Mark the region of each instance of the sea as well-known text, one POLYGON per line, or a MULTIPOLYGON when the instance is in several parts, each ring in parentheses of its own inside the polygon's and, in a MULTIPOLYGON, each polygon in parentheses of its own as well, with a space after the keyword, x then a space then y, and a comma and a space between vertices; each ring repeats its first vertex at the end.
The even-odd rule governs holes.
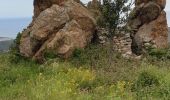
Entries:
POLYGON ((30 23, 32 19, 33 18, 7 18, 9 19, 5 18, 1 18, 0 21, 0 36, 1 38, 0 39, 8 38, 15 39, 18 33, 18 32, 22 32, 23 29, 27 27, 30 23))

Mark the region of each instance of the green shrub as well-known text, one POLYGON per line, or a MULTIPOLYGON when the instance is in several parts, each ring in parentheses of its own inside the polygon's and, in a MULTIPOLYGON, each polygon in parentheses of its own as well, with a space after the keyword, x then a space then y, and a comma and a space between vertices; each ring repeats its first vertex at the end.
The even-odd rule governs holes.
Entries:
POLYGON ((167 96, 169 96, 169 94, 167 94, 169 90, 168 91, 166 84, 167 86, 167 83, 165 79, 167 73, 167 69, 156 67, 158 66, 148 65, 142 65, 143 67, 143 69, 139 71, 139 75, 138 73, 137 78, 134 82, 133 80, 133 83, 131 87, 131 89, 135 94, 135 98, 143 100, 149 100, 153 99, 166 100, 167 96))
POLYGON ((80 59, 78 58, 80 58, 82 53, 83 53, 84 50, 82 49, 75 49, 73 53, 73 57, 80 59))
POLYGON ((44 100, 48 99, 53 100, 59 99, 64 100, 103 100, 107 99, 110 100, 114 98, 116 99, 127 98, 131 94, 130 92, 126 90, 126 82, 122 81, 117 82, 113 82, 109 84, 103 82, 101 85, 99 81, 98 82, 99 77, 99 75, 97 79, 97 72, 98 71, 89 69, 89 67, 84 65, 85 66, 79 66, 79 68, 75 67, 72 63, 66 61, 62 62, 56 62, 50 63, 43 65, 39 65, 33 62, 29 61, 22 60, 16 64, 10 63, 8 63, 9 60, 7 55, 2 56, 0 54, 0 64, 1 62, 0 69, 0 99, 5 100, 24 100, 22 99, 31 100, 44 100))
POLYGON ((158 70, 160 69, 156 66, 154 66, 152 65, 147 63, 146 65, 145 63, 141 65, 142 67, 143 68, 139 70, 138 75, 135 80, 133 84, 133 87, 136 91, 137 89, 139 90, 145 88, 149 88, 155 86, 159 86, 162 78, 164 75, 164 73, 161 73, 165 70, 158 70))
POLYGON ((14 51, 19 52, 19 48, 21 37, 21 33, 18 33, 16 39, 14 41, 13 45, 11 46, 11 50, 16 50, 14 51))
POLYGON ((57 56, 56 52, 55 54, 54 51, 50 50, 48 50, 44 52, 44 57, 47 61, 51 59, 55 59, 57 56))
POLYGON ((159 85, 159 81, 158 77, 151 73, 146 71, 143 72, 139 74, 141 75, 139 75, 137 80, 135 84, 136 85, 136 89, 139 89, 147 87, 158 86, 159 85))
POLYGON ((19 48, 21 37, 21 33, 18 33, 16 38, 11 46, 10 51, 11 57, 10 55, 11 62, 15 63, 19 62, 22 57, 20 54, 19 48))
MULTIPOLYGON (((5 100, 33 100, 43 100, 47 99, 54 100, 58 99, 65 100, 128 100, 168 100, 170 97, 170 89, 169 70, 170 63, 168 59, 162 60, 155 60, 155 62, 151 61, 147 58, 139 60, 131 60, 123 59, 118 53, 112 52, 115 54, 110 54, 107 46, 97 45, 91 45, 84 49, 76 49, 71 59, 65 60, 56 59, 52 61, 50 60, 46 63, 42 65, 39 65, 34 62, 20 59, 19 63, 10 63, 10 54, 0 54, 0 94, 1 92, 0 99, 5 100), (113 59, 112 66, 108 66, 109 55, 112 55, 113 59)), ((54 53, 48 50, 45 55, 46 55, 47 59, 53 59, 54 53)))
POLYGON ((170 49, 152 49, 148 50, 148 52, 149 56, 154 57, 158 59, 170 59, 170 49))

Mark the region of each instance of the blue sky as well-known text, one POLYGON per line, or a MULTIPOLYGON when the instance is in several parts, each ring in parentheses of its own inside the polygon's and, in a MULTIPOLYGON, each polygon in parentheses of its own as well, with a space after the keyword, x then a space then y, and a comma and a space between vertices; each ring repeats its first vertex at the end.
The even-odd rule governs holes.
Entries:
POLYGON ((30 17, 32 16, 33 0, 0 0, 0 18, 9 18, 24 17, 30 17))
MULTIPOLYGON (((0 0, 0 18, 14 18, 27 17, 31 17, 33 12, 33 0, 0 0)), ((167 0, 167 5, 165 10, 167 11, 167 15, 169 24, 170 26, 170 0, 167 0)), ((87 2, 91 0, 89 0, 82 0, 80 1, 87 2)))
MULTIPOLYGON (((15 18, 26 17, 30 17, 32 16, 33 8, 33 0, 0 0, 0 18, 15 18)), ((90 0, 81 0, 84 2, 88 2, 90 0)))

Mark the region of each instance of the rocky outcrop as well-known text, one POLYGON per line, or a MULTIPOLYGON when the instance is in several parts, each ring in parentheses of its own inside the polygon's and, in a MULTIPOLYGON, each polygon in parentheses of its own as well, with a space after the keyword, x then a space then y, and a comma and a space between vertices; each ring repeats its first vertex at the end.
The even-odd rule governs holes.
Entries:
POLYGON ((130 12, 130 17, 128 22, 127 25, 128 30, 126 32, 122 32, 118 33, 119 35, 114 37, 113 40, 114 46, 113 46, 115 51, 117 51, 122 54, 123 57, 127 58, 131 58, 140 59, 141 57, 140 55, 146 52, 151 48, 167 48, 168 46, 168 29, 167 24, 166 13, 164 10, 166 4, 166 0, 135 0, 135 6, 131 13, 130 12))
MULTIPOLYGON (((60 5, 61 5, 65 2, 69 0, 34 0, 34 18, 38 17, 40 13, 48 8, 50 8, 53 4, 60 5)), ((80 3, 80 0, 73 0, 75 1, 79 3, 80 3)))
POLYGON ((166 0, 135 0, 135 7, 131 13, 130 15, 130 19, 128 23, 128 28, 129 28, 131 32, 132 44, 132 51, 135 53, 140 55, 141 54, 148 48, 166 48, 168 45, 168 28, 166 16, 166 12, 164 10, 166 4, 166 0))
POLYGON ((63 0, 35 0, 34 3, 35 8, 34 11, 34 19, 33 21, 27 29, 23 31, 20 43, 20 52, 23 56, 27 57, 32 58, 41 62, 43 61, 44 57, 44 53, 47 51, 53 52, 53 53, 61 56, 62 57, 66 58, 70 56, 76 48, 84 48, 91 40, 93 36, 93 34, 95 30, 95 21, 92 16, 90 12, 84 7, 80 4, 72 0, 67 0, 69 1, 63 0), (50 2, 48 3, 44 3, 48 1, 50 2))
POLYGON ((96 18, 96 19, 101 16, 101 0, 91 0, 93 1, 89 1, 87 5, 87 7, 93 14, 94 18, 96 18))
POLYGON ((156 3, 161 9, 164 9, 166 5, 166 0, 135 0, 135 6, 140 6, 142 4, 146 4, 150 2, 156 3))

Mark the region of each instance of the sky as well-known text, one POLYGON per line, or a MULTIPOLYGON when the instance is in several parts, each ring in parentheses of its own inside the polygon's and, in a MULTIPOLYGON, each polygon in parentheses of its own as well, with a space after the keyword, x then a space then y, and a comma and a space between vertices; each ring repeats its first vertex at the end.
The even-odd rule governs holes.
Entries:
MULTIPOLYGON (((0 0, 0 18, 16 18, 31 17, 33 13, 33 0, 0 0)), ((170 26, 170 0, 166 0, 167 2, 166 8, 165 11, 166 9, 169 24, 170 26)), ((82 2, 86 3, 91 0, 81 0, 82 2)))
MULTIPOLYGON (((0 18, 14 18, 27 17, 31 17, 33 13, 33 0, 0 0, 0 18)), ((89 1, 90 0, 80 0, 84 2, 85 2, 85 3, 89 1)))

